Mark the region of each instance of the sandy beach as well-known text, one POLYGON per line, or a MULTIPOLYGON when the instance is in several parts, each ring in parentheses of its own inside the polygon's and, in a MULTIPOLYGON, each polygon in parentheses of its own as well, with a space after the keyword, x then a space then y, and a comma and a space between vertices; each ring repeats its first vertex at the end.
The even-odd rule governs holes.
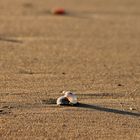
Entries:
POLYGON ((48 0, 1 0, 0 3, 0 139, 4 140, 140 140, 140 13, 140 0, 48 0), (63 90, 67 90, 75 92, 78 98, 79 106, 56 106, 56 99, 61 96, 63 90), (53 15, 52 10, 56 8, 65 8, 66 15, 53 15))

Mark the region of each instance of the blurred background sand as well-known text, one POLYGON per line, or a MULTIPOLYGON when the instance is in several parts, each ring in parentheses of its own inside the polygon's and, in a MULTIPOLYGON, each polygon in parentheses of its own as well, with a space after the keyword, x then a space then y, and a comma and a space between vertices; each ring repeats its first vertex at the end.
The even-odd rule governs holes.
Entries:
POLYGON ((45 139, 49 140, 54 139, 69 139, 74 140, 97 139, 136 140, 140 139, 140 120, 139 116, 140 110, 140 23, 140 17, 139 0, 60 0, 1 0, 0 3, 0 137, 2 140, 7 139, 45 139), (62 95, 61 90, 70 90, 76 92, 78 96, 79 102, 86 105, 79 107, 58 107, 53 104, 48 104, 48 99, 55 99, 62 95), (58 7, 65 8, 67 15, 52 15, 51 10, 58 7))

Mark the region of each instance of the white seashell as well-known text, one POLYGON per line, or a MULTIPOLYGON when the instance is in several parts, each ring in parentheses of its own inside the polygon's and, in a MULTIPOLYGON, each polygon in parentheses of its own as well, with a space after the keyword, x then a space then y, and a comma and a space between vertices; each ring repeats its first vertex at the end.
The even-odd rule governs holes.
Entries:
POLYGON ((69 100, 64 96, 62 96, 58 98, 57 101, 57 105, 69 105, 69 100))
POLYGON ((132 110, 136 110, 134 108, 131 107, 128 109, 132 110))
POLYGON ((68 98, 68 100, 69 100, 71 104, 77 104, 77 96, 73 93, 69 91, 63 91, 64 95, 64 97, 68 98))

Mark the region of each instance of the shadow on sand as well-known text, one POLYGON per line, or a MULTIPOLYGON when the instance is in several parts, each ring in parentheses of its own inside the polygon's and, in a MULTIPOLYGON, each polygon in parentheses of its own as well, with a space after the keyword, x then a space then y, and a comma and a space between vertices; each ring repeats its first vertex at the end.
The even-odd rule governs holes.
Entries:
POLYGON ((15 39, 5 38, 0 37, 0 41, 10 42, 15 43, 23 43, 23 42, 15 39))
POLYGON ((74 107, 84 108, 96 110, 101 111, 113 113, 118 114, 124 115, 128 115, 140 117, 140 113, 136 113, 132 112, 124 111, 121 110, 108 108, 95 105, 91 105, 82 103, 77 103, 79 104, 74 107))

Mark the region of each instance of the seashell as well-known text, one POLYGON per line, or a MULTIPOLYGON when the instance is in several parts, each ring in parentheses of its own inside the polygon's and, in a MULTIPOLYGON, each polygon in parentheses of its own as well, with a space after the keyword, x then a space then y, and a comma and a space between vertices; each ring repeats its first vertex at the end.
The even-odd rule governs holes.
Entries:
POLYGON ((73 93, 70 91, 63 91, 64 95, 64 97, 65 97, 69 100, 70 104, 77 104, 78 103, 77 100, 77 96, 73 93))
POLYGON ((69 102, 71 101, 67 100, 69 99, 64 96, 62 96, 58 98, 57 101, 57 105, 69 105, 69 102))

